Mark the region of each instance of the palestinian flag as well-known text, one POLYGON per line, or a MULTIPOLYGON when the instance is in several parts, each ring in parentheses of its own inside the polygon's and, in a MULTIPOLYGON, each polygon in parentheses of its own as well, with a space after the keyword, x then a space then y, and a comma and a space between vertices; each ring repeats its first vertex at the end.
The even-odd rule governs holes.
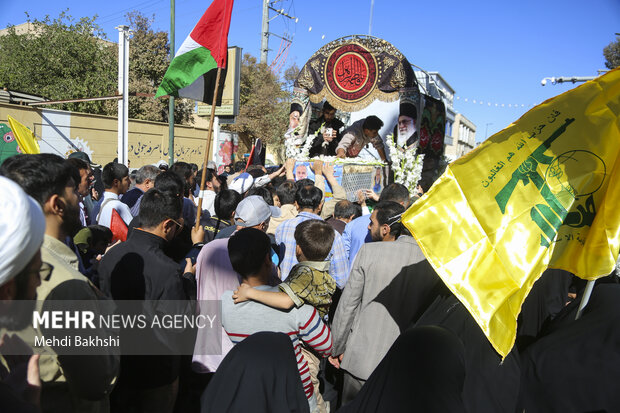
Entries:
POLYGON ((113 235, 112 243, 113 243, 119 240, 125 242, 127 238, 128 232, 128 228, 127 226, 116 209, 113 209, 111 218, 110 229, 113 235))
MULTIPOLYGON (((168 68, 155 96, 156 97, 167 95, 192 99, 212 104, 217 68, 225 69, 227 61, 227 41, 233 5, 233 0, 214 0, 205 13, 181 46, 168 68)), ((225 71, 220 77, 220 90, 221 92, 225 77, 225 71)))

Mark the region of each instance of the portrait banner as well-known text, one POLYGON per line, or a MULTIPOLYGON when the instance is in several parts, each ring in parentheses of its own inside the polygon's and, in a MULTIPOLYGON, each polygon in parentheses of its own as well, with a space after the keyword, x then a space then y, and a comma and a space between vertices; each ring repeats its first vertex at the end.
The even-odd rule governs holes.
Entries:
POLYGON ((504 357, 511 351, 516 337, 517 318, 524 300, 535 282, 546 268, 563 269, 589 281, 609 274, 615 266, 620 245, 620 70, 613 71, 538 105, 505 129, 491 137, 478 148, 449 165, 445 172, 426 194, 405 213, 403 221, 413 234, 431 264, 445 283, 471 313, 496 350, 504 357))

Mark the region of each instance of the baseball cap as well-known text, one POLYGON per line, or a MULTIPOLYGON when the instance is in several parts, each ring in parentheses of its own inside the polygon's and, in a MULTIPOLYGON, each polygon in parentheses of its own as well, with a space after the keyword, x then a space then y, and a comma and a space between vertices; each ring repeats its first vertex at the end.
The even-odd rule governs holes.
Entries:
POLYGON ((102 166, 100 165, 92 162, 88 154, 79 150, 68 155, 68 159, 74 158, 79 159, 83 161, 88 163, 91 167, 97 168, 102 166))
POLYGON ((254 182, 254 178, 248 172, 244 172, 234 179, 232 183, 227 188, 237 192, 242 195, 246 192, 253 186, 254 182))
POLYGON ((255 195, 247 197, 240 202, 237 207, 235 213, 235 222, 238 226, 251 227, 258 225, 272 217, 276 218, 280 216, 281 212, 280 208, 269 206, 261 196, 255 195))

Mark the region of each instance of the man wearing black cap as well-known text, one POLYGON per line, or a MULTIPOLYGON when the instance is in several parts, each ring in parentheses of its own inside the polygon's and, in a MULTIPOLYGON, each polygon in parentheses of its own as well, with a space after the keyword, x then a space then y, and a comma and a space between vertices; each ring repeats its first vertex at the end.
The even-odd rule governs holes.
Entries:
POLYGON ((417 110, 414 104, 409 102, 404 102, 400 104, 400 111, 398 119, 398 131, 397 146, 404 148, 408 148, 417 143, 418 139, 417 124, 417 110))
POLYGON ((318 119, 310 123, 308 134, 316 136, 309 152, 309 157, 314 157, 319 155, 336 156, 336 148, 341 139, 340 130, 345 124, 335 117, 336 109, 326 101, 323 105, 322 114, 318 119))

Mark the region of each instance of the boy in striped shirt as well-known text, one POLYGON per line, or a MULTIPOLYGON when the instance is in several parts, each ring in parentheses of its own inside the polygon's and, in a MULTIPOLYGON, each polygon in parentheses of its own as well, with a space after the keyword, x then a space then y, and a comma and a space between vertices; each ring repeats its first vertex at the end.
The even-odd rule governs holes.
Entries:
MULTIPOLYGON (((234 304, 232 291, 226 291, 222 296, 222 324, 233 343, 237 343, 254 333, 262 331, 282 332, 289 336, 295 351, 303 388, 309 401, 311 412, 316 410, 316 397, 307 360, 302 353, 301 341, 322 356, 329 356, 332 344, 330 330, 322 320, 317 310, 309 305, 305 305, 285 311, 252 301, 234 304)), ((239 231, 230 238, 228 246, 229 255, 233 269, 241 275, 244 283, 261 291, 279 292, 278 288, 267 285, 271 271, 270 242, 266 234, 258 229, 247 228, 239 231)))
MULTIPOLYGON (((232 296, 236 304, 248 300, 254 300, 272 307, 287 310, 295 307, 299 308, 307 303, 317 309, 321 318, 325 319, 329 311, 332 301, 332 297, 336 289, 336 283, 329 273, 330 261, 325 261, 331 250, 335 234, 333 227, 328 223, 322 220, 312 219, 299 223, 295 229, 294 234, 296 245, 296 256, 298 263, 291 270, 287 279, 278 286, 280 291, 274 292, 253 288, 246 283, 242 283, 232 296)), ((312 382, 314 386, 320 413, 325 413, 327 410, 324 402, 319 392, 319 382, 318 377, 320 360, 310 347, 304 346, 302 350, 303 355, 309 364, 312 382)))

